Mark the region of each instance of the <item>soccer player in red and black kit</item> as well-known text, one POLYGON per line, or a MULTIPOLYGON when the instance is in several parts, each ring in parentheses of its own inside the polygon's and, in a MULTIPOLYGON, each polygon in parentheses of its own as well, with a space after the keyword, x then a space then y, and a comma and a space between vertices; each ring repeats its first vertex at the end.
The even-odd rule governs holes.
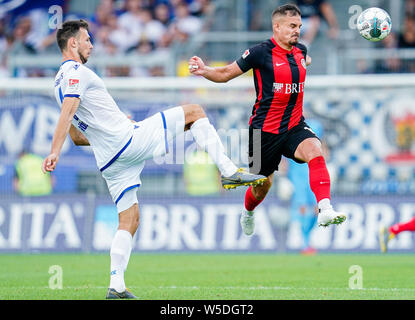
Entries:
POLYGON ((307 54, 307 48, 298 42, 301 24, 301 13, 297 6, 289 4, 278 7, 272 12, 273 35, 270 39, 250 48, 243 53, 242 57, 227 66, 213 68, 205 65, 199 57, 195 56, 189 60, 189 69, 192 74, 202 76, 209 80, 216 82, 226 82, 253 68, 255 87, 257 96, 249 123, 249 166, 251 171, 268 177, 267 182, 260 186, 248 188, 245 197, 245 205, 246 211, 242 214, 240 222, 245 235, 251 235, 254 231, 254 209, 264 199, 272 184, 273 174, 277 169, 283 155, 300 163, 307 163, 309 167, 309 178, 310 186, 317 199, 319 209, 318 224, 322 226, 342 223, 346 218, 345 214, 334 211, 330 203, 330 178, 322 152, 320 141, 304 120, 303 113, 303 97, 306 73, 306 66, 311 63, 311 59, 307 54))

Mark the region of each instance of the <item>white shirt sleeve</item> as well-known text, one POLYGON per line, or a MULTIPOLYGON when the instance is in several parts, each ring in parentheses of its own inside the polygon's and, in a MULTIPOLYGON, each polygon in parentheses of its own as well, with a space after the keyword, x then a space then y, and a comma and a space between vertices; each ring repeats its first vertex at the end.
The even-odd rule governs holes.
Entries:
POLYGON ((76 97, 82 99, 82 98, 89 86, 90 82, 90 75, 88 74, 88 70, 80 65, 76 65, 70 69, 70 70, 66 75, 64 80, 66 89, 64 93, 64 97, 76 97))

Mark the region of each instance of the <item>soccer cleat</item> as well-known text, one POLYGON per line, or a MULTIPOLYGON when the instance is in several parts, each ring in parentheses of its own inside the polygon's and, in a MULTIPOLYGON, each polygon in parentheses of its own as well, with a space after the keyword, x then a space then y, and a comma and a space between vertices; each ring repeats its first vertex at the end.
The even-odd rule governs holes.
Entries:
POLYGON ((395 237, 395 235, 387 230, 384 226, 381 226, 379 232, 379 240, 380 248, 382 253, 386 253, 388 249, 388 242, 395 237))
POLYGON ((112 288, 108 288, 106 296, 106 299, 139 299, 131 293, 126 287, 126 290, 123 292, 118 292, 114 289, 112 288))
POLYGON ((221 178, 222 186, 226 189, 233 189, 240 186, 255 186, 262 185, 267 179, 268 178, 262 175, 256 175, 246 172, 243 168, 239 168, 236 173, 229 177, 226 177, 222 176, 221 178))
POLYGON ((321 226, 326 227, 332 224, 336 224, 337 225, 343 223, 346 219, 346 215, 343 213, 339 213, 333 210, 332 206, 323 209, 319 209, 318 220, 318 225, 321 226))
POLYGON ((241 216, 240 221, 241 226, 243 231, 245 235, 249 236, 253 234, 255 226, 255 220, 253 212, 250 214, 246 211, 244 211, 241 216))

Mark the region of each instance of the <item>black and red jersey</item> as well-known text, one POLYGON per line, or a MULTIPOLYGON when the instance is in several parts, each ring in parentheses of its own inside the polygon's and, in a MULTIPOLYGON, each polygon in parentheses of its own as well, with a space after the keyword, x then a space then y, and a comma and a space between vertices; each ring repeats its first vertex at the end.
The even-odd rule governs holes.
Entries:
POLYGON ((303 44, 298 44, 288 51, 280 47, 275 40, 272 38, 245 51, 241 58, 236 61, 241 70, 245 72, 252 68, 253 70, 255 86, 257 96, 255 104, 253 108, 249 124, 256 129, 262 129, 263 131, 277 134, 285 132, 298 124, 302 118, 303 108, 303 97, 306 72, 306 61, 307 49, 303 44))

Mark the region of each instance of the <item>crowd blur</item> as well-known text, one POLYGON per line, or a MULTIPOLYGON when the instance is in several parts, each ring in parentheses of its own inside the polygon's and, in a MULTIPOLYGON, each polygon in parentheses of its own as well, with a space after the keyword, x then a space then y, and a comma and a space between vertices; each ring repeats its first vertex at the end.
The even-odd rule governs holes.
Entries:
MULTIPOLYGON (((90 32, 94 46, 94 57, 142 54, 155 57, 160 52, 172 52, 176 49, 184 48, 183 44, 202 31, 206 31, 226 25, 223 31, 235 31, 231 24, 238 20, 238 25, 246 25, 246 31, 270 31, 270 12, 277 5, 289 2, 296 3, 301 10, 303 23, 301 41, 308 46, 309 52, 317 56, 321 53, 321 44, 331 45, 335 42, 325 41, 329 38, 337 43, 343 43, 341 32, 348 28, 344 23, 349 18, 339 6, 340 0, 310 0, 264 1, 246 0, 245 15, 240 19, 240 10, 234 10, 236 1, 241 4, 242 0, 224 1, 214 0, 88 0, 83 4, 81 0, 14 0, 0 1, 0 77, 17 76, 28 77, 53 76, 57 70, 38 67, 11 68, 10 57, 22 55, 35 55, 60 54, 56 42, 56 31, 53 27, 53 20, 49 11, 50 5, 59 5, 63 10, 63 21, 73 19, 86 19, 90 25, 90 32), (223 8, 227 8, 231 15, 227 18, 223 8), (76 10, 83 6, 91 10, 76 10), (324 41, 316 41, 320 36, 324 41), (78 7, 72 4, 77 3, 78 7)), ((372 45, 379 48, 395 49, 400 48, 415 48, 415 0, 402 0, 401 5, 402 10, 401 21, 394 22, 392 34, 384 40, 372 45)), ((357 61, 357 73, 386 73, 415 72, 415 59, 402 59, 394 53, 377 60, 365 60, 357 61)), ((165 66, 155 65, 146 67, 126 66, 106 67, 103 76, 166 76, 165 66)))
MULTIPOLYGON (((71 12, 71 1, 56 1, 52 2, 59 5, 63 8, 63 20, 76 19, 86 19, 90 25, 90 32, 94 47, 94 55, 110 55, 136 53, 148 54, 154 51, 168 48, 174 44, 186 42, 193 35, 204 29, 204 17, 213 11, 211 0, 99 0, 92 15, 88 15, 71 12)), ((60 53, 56 43, 56 30, 51 28, 51 16, 48 12, 50 0, 32 2, 27 10, 3 12, 0 7, 0 75, 7 75, 6 61, 7 55, 27 54, 60 53)), ((38 69, 23 76, 41 76, 38 69)), ((121 68, 113 72, 123 72, 121 68)))

